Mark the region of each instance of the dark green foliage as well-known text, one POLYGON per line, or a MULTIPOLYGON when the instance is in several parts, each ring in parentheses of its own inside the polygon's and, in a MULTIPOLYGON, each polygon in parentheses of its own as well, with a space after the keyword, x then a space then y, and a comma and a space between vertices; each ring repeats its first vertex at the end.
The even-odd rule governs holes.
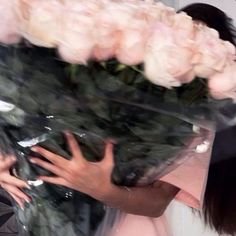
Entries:
MULTIPOLYGON (((111 179, 115 184, 130 186, 138 184, 140 179, 152 168, 156 168, 155 173, 160 174, 177 159, 177 154, 185 148, 185 144, 191 137, 198 135, 192 131, 192 123, 207 118, 212 121, 212 110, 208 107, 198 105, 207 101, 205 86, 201 80, 195 80, 192 84, 186 85, 178 89, 168 90, 150 83, 140 72, 142 66, 133 68, 120 65, 114 60, 104 63, 91 62, 86 66, 69 65, 59 60, 53 50, 34 47, 30 48, 23 45, 15 47, 0 47, 0 100, 13 104, 15 108, 7 112, 0 110, 0 146, 3 153, 15 152, 19 160, 14 172, 21 178, 35 180, 39 174, 52 174, 29 163, 28 158, 31 153, 29 148, 36 144, 40 145, 69 159, 70 155, 65 139, 61 132, 65 130, 71 130, 76 137, 82 149, 84 156, 90 161, 99 161, 103 156, 104 144, 107 139, 113 139, 116 143, 114 152, 115 164, 111 179)), ((29 193, 33 198, 33 204, 28 205, 24 213, 18 211, 20 221, 27 226, 29 234, 33 236, 91 235, 102 217, 103 213, 102 204, 82 194, 61 187, 46 184, 34 188, 29 193)))

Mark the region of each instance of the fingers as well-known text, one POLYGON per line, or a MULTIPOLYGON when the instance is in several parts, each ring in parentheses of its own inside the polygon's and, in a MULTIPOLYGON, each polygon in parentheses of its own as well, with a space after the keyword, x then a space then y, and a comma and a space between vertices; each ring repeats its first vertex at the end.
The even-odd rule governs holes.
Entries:
MULTIPOLYGON (((55 174, 56 175, 60 176, 63 172, 63 171, 60 167, 56 166, 56 163, 55 165, 42 160, 38 158, 34 158, 34 157, 30 159, 30 162, 39 166, 55 174)), ((66 167, 66 166, 67 165, 63 166, 66 167)))
POLYGON ((51 177, 45 176, 41 176, 37 179, 39 179, 45 182, 53 184, 58 185, 64 186, 70 188, 70 184, 64 179, 60 177, 51 177))
POLYGON ((22 199, 27 202, 30 203, 31 200, 29 196, 28 196, 15 186, 9 185, 11 184, 3 183, 1 185, 3 189, 4 189, 9 193, 10 193, 19 198, 22 199))
POLYGON ((33 151, 39 154, 44 157, 51 162, 58 166, 63 166, 68 162, 66 161, 69 161, 64 158, 49 151, 41 147, 33 147, 32 150, 33 151))
POLYGON ((19 198, 19 197, 14 194, 9 192, 9 193, 12 197, 17 203, 20 207, 23 211, 24 209, 24 203, 25 203, 24 199, 19 198))
POLYGON ((81 160, 79 161, 83 160, 83 161, 85 160, 81 151, 78 143, 74 136, 69 132, 67 130, 65 133, 68 144, 71 152, 74 158, 81 160))
POLYGON ((111 165, 113 165, 114 161, 113 156, 113 143, 109 141, 109 143, 108 141, 105 147, 105 150, 104 157, 102 161, 103 165, 105 163, 111 165))
MULTIPOLYGON (((65 159, 65 158, 55 154, 41 147, 35 146, 37 147, 33 147, 32 150, 33 151, 40 154, 41 155, 51 162, 55 164, 56 166, 61 167, 65 166, 67 164, 68 160, 65 159)), ((70 132, 65 132, 66 138, 71 152, 73 157, 81 162, 82 161, 86 161, 84 158, 76 139, 74 137, 70 132)))
POLYGON ((10 175, 9 173, 4 173, 6 174, 2 174, 1 177, 1 181, 6 184, 14 186, 18 188, 26 188, 30 189, 30 187, 27 183, 22 180, 19 179, 15 177, 10 175))
POLYGON ((9 170, 16 161, 16 158, 13 156, 10 156, 6 157, 7 158, 1 160, 0 165, 0 171, 2 171, 9 170))

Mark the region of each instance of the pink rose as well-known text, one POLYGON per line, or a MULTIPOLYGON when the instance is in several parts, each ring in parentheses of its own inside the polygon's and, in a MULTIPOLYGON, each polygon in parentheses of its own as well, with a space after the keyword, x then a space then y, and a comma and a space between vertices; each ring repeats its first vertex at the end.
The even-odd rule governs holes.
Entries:
POLYGON ((118 47, 118 43, 120 39, 120 30, 117 23, 117 20, 111 12, 107 12, 105 8, 103 12, 102 10, 99 14, 96 15, 94 20, 95 24, 94 33, 95 45, 93 51, 93 57, 98 60, 100 60, 100 61, 109 59, 115 56, 115 52, 117 47, 118 47))
POLYGON ((0 38, 0 42, 6 44, 12 44, 17 43, 19 42, 21 38, 18 26, 18 21, 14 11, 14 1, 12 0, 0 0, 0 11, 1 19, 0 38))
POLYGON ((228 64, 223 71, 224 72, 218 73, 220 72, 216 73, 210 77, 208 81, 208 85, 210 92, 210 93, 213 97, 217 99, 232 98, 235 100, 236 100, 236 62, 233 63, 229 64, 228 64))
POLYGON ((181 84, 183 84, 190 83, 196 76, 193 70, 190 70, 185 73, 180 74, 182 75, 176 76, 176 78, 177 80, 181 82, 181 84))
POLYGON ((154 10, 156 10, 156 14, 158 13, 160 21, 170 26, 173 22, 174 18, 176 14, 176 12, 174 8, 170 7, 167 6, 160 2, 159 2, 155 4, 154 10))
POLYGON ((184 46, 193 47, 193 40, 196 33, 196 28, 192 20, 192 18, 185 13, 181 12, 182 13, 175 14, 173 18, 173 21, 171 26, 175 32, 175 41, 180 45, 184 46))
POLYGON ((146 19, 150 24, 154 23, 158 21, 164 23, 168 25, 172 24, 173 18, 174 17, 176 13, 174 9, 174 8, 169 7, 160 2, 152 1, 140 1, 140 3, 138 11, 141 12, 138 14, 142 14, 144 19, 146 19))
MULTIPOLYGON (((129 5, 129 4, 126 5, 134 10, 130 11, 126 10, 129 14, 129 18, 124 16, 118 18, 123 20, 122 28, 123 27, 120 41, 119 46, 116 52, 116 56, 119 61, 124 64, 130 65, 134 65, 143 62, 146 49, 147 39, 149 35, 149 30, 155 23, 160 21, 163 22, 169 22, 171 18, 173 18, 175 12, 173 8, 170 8, 161 3, 158 3, 154 1, 133 1, 134 3, 129 5), (129 24, 125 23, 129 21, 129 24)), ((129 3, 132 3, 130 0, 129 3)))
POLYGON ((19 17, 19 21, 21 31, 24 37, 32 43, 39 46, 48 47, 55 47, 57 44, 57 40, 60 33, 61 27, 62 5, 60 1, 54 0, 17 0, 17 7, 16 9, 19 17))
POLYGON ((58 49, 60 54, 64 60, 73 64, 84 64, 88 61, 92 54, 92 50, 94 46, 93 29, 94 31, 94 20, 92 16, 94 9, 86 5, 79 1, 74 1, 70 0, 65 6, 64 11, 64 15, 62 18, 62 27, 63 31, 59 39, 59 45, 58 49))
POLYGON ((133 20, 126 26, 121 34, 121 36, 118 49, 117 48, 116 55, 117 59, 122 63, 128 65, 134 65, 139 64, 143 62, 146 48, 147 38, 148 32, 148 28, 146 23, 140 20, 133 20))
POLYGON ((93 52, 93 57, 98 60, 106 60, 115 56, 117 50, 121 39, 122 33, 126 30, 127 26, 127 22, 131 22, 134 17, 135 8, 132 1, 125 2, 113 1, 108 1, 104 6, 94 18, 95 26, 94 30, 95 46, 93 52))
POLYGON ((186 47, 182 47, 175 42, 175 33, 172 28, 169 27, 161 23, 157 23, 154 29, 153 34, 148 43, 144 62, 145 68, 145 73, 148 79, 154 83, 168 88, 179 86, 186 81, 189 82, 194 78, 194 73, 192 73, 192 66, 191 62, 193 53, 190 49, 186 47))
POLYGON ((233 52, 233 46, 231 46, 229 42, 227 44, 219 38, 218 32, 205 26, 201 25, 196 35, 195 42, 197 52, 194 57, 193 61, 194 65, 194 70, 197 76, 207 78, 211 76, 217 72, 223 71, 225 66, 228 62, 231 62, 233 57, 234 57, 233 52))

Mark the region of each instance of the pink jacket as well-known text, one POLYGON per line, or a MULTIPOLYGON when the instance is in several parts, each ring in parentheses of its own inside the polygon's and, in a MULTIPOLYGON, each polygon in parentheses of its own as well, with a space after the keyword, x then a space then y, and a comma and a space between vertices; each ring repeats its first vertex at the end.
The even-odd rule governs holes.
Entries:
MULTIPOLYGON (((171 184, 179 188, 180 190, 176 197, 176 200, 180 201, 186 205, 197 209, 201 209, 205 190, 211 153, 211 147, 205 152, 200 154, 198 153, 192 153, 184 163, 171 172, 160 179, 160 180, 171 184)), ((122 217, 120 217, 115 224, 112 231, 107 236, 169 236, 173 235, 169 228, 167 219, 164 215, 158 218, 154 218, 127 214, 122 213, 122 217)), ((209 133, 208 139, 212 142, 214 138, 214 134, 209 133)), ((193 147, 196 143, 194 142, 190 145, 193 147)))

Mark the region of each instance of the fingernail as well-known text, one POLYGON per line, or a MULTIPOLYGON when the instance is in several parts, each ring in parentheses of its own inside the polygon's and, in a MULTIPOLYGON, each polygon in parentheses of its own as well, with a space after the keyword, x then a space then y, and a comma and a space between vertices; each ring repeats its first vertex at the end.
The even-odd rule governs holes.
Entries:
POLYGON ((11 156, 11 160, 14 161, 16 161, 16 157, 15 156, 11 156))
POLYGON ((24 211, 24 207, 20 206, 21 210, 24 211))
POLYGON ((29 181, 27 181, 29 185, 36 187, 42 185, 44 182, 38 178, 37 180, 33 181, 27 180, 29 181))
POLYGON ((30 190, 31 190, 31 187, 28 185, 26 185, 26 188, 30 190))
POLYGON ((37 162, 33 159, 30 159, 30 162, 35 164, 37 162))
POLYGON ((25 200, 29 205, 31 201, 29 199, 25 199, 25 200))
POLYGON ((118 143, 113 139, 108 139, 106 142, 106 143, 110 143, 114 145, 118 143))
POLYGON ((32 147, 31 150, 35 152, 37 151, 37 147, 32 147))

